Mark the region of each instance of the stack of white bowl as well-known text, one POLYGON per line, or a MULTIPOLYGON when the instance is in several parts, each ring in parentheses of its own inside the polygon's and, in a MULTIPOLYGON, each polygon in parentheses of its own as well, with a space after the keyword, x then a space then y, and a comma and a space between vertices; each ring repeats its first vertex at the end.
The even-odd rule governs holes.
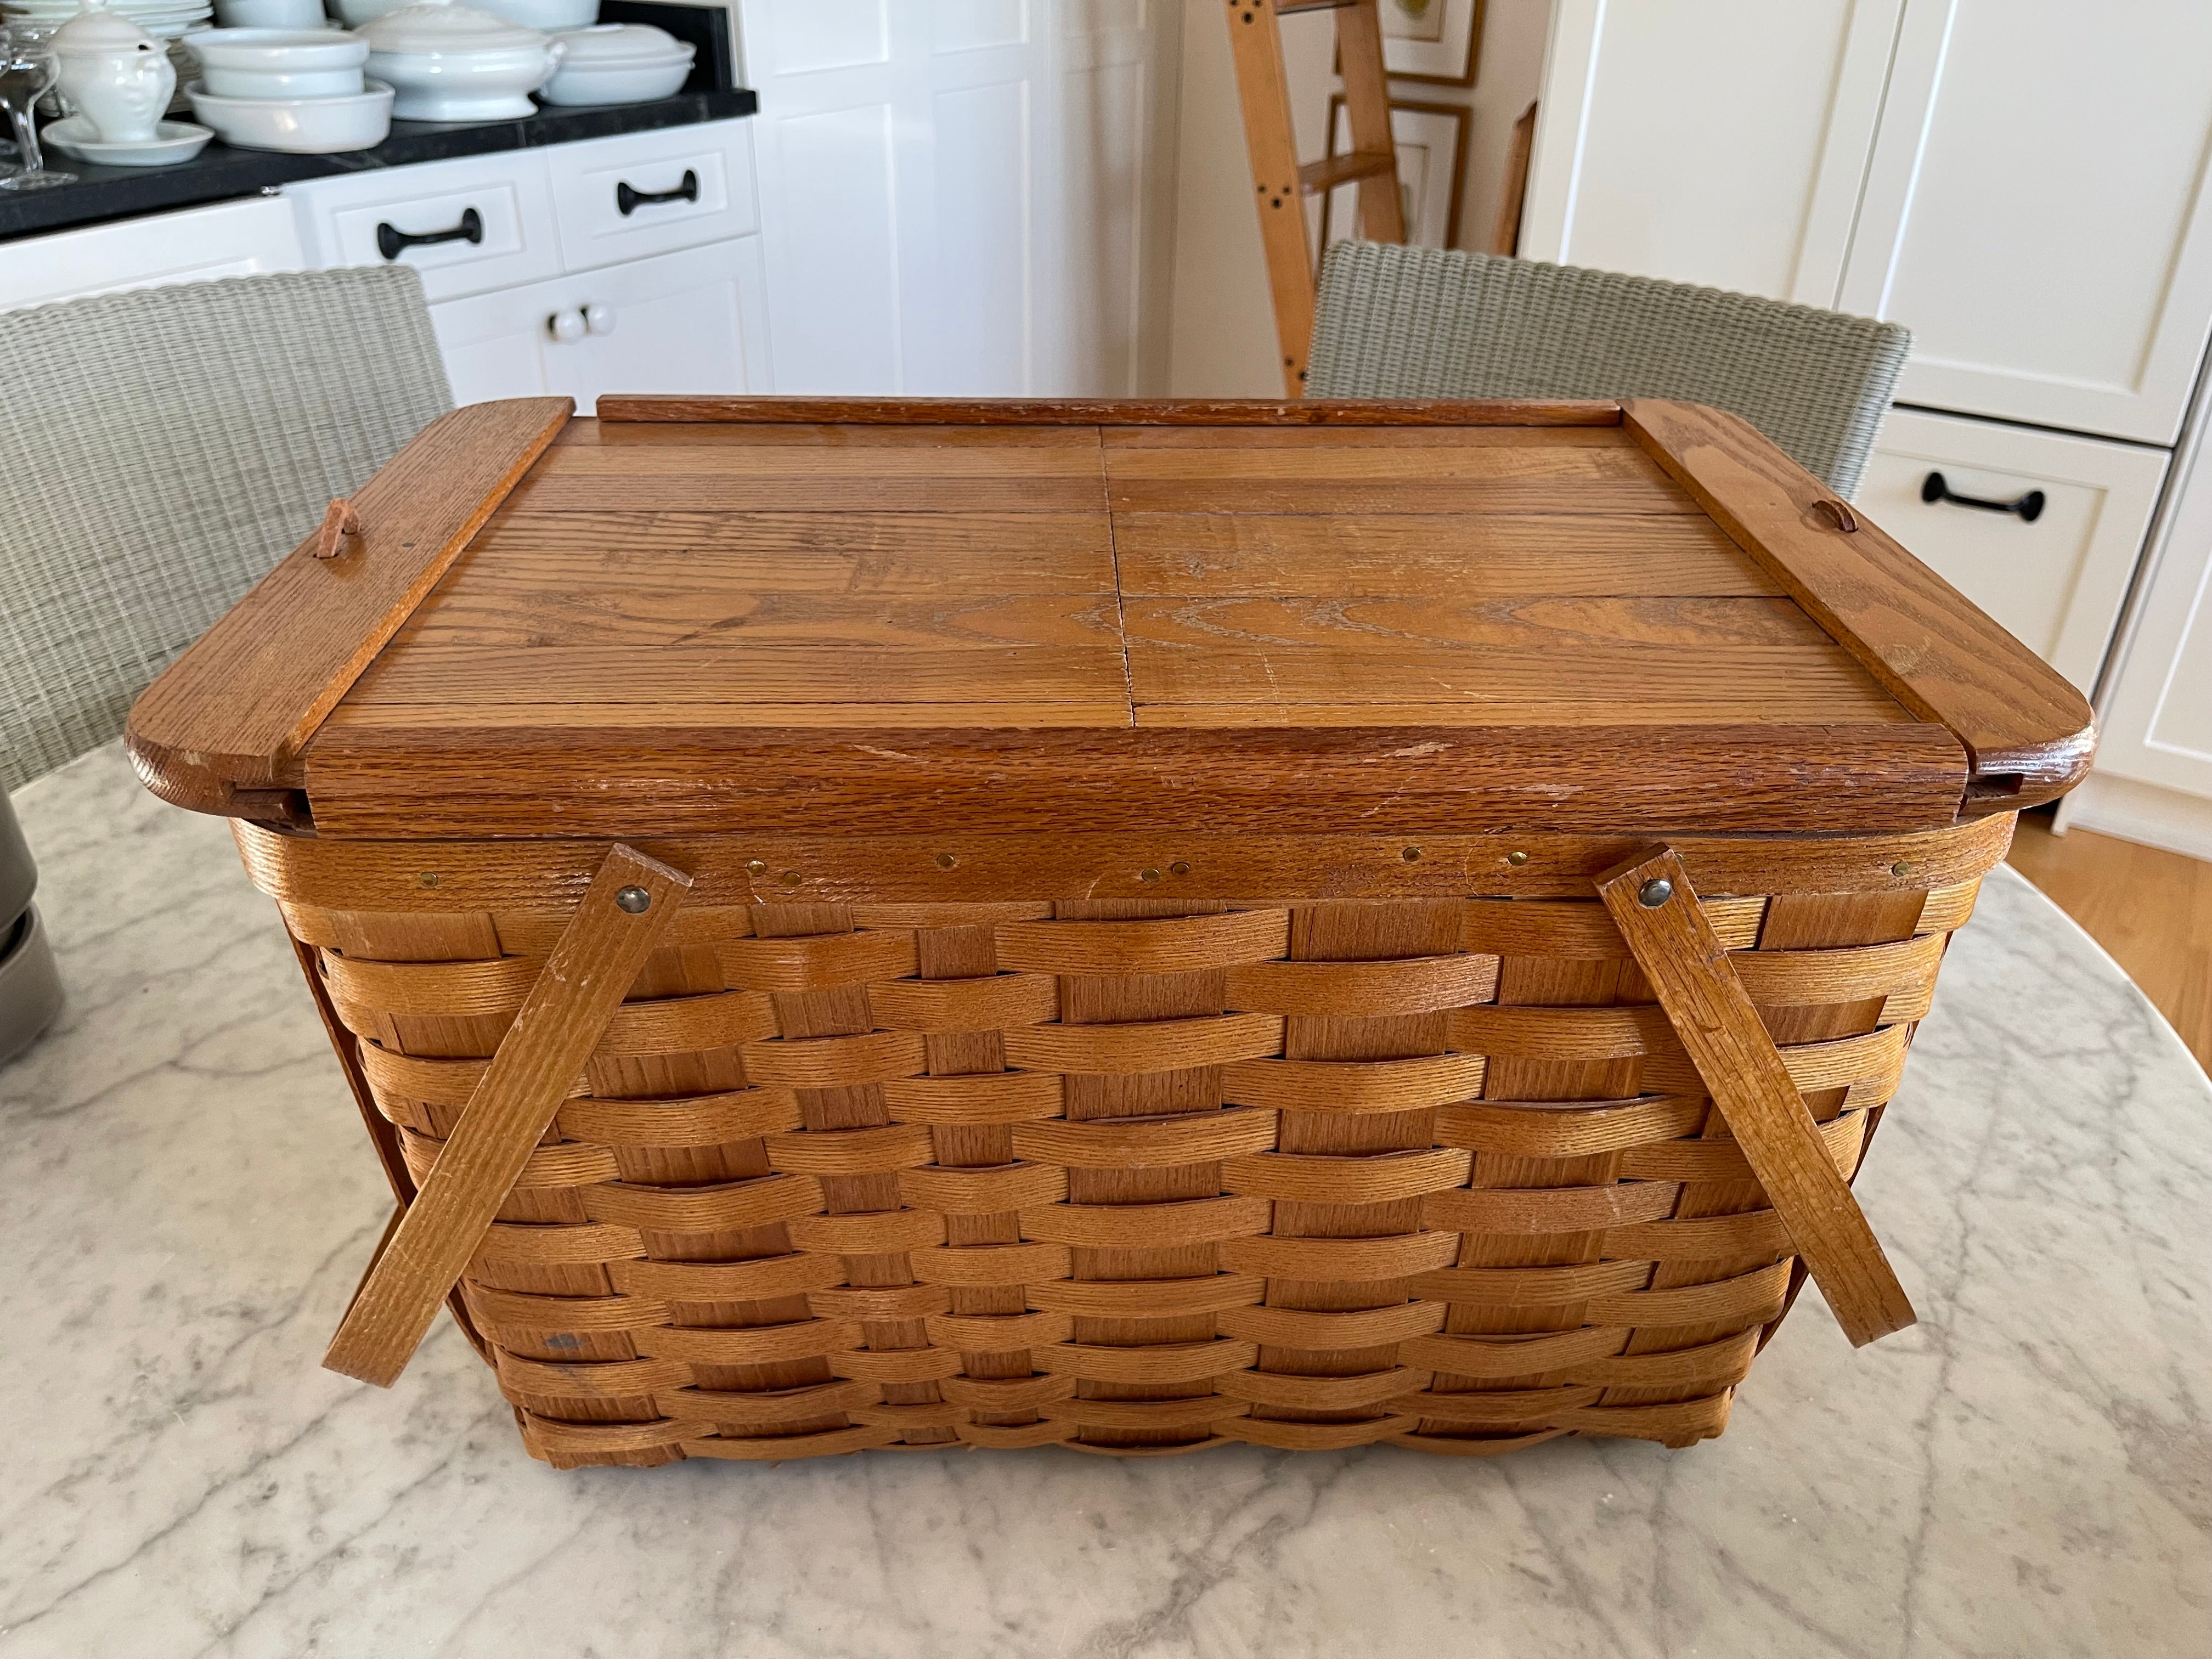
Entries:
MULTIPOLYGON (((209 0, 108 0, 107 9, 163 40, 173 40, 206 24, 212 12, 209 0)), ((80 0, 0 0, 0 21, 27 24, 40 29, 57 29, 80 11, 80 0)))
POLYGON ((185 42, 200 65, 200 80, 186 89, 197 119, 234 147, 308 155, 370 149, 383 141, 389 131, 394 96, 391 85, 363 77, 370 43, 347 32, 318 27, 308 28, 228 27, 199 32, 185 42))

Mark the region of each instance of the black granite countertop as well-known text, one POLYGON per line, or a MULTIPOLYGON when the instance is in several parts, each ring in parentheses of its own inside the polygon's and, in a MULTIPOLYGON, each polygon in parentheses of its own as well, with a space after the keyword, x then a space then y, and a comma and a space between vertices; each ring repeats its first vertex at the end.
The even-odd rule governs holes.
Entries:
POLYGON ((246 196, 293 182, 416 163, 526 149, 751 115, 758 106, 754 92, 743 88, 686 93, 653 102, 629 106, 544 108, 527 118, 464 125, 394 121, 386 142, 371 149, 331 155, 295 155, 234 149, 214 140, 191 162, 166 168, 118 168, 86 165, 52 153, 47 165, 77 174, 79 182, 21 195, 0 191, 0 240, 72 228, 107 220, 246 196))

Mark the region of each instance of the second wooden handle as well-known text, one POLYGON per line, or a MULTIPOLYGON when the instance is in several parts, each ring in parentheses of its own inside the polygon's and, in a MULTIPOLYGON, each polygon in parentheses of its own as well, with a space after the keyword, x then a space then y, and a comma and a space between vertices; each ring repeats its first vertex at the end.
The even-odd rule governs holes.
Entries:
POLYGON ((1843 1329, 1856 1347, 1913 1324, 1917 1317, 1849 1185, 1827 1152, 1817 1125, 1700 905, 1680 859, 1670 848, 1601 879, 1599 892, 1744 1155, 1843 1329))
POLYGON ((618 843, 608 854, 571 921, 565 927, 431 1170, 364 1281, 324 1357, 326 1368, 384 1387, 396 1381, 422 1339, 445 1297, 459 1279, 611 1018, 665 932, 691 878, 618 843))

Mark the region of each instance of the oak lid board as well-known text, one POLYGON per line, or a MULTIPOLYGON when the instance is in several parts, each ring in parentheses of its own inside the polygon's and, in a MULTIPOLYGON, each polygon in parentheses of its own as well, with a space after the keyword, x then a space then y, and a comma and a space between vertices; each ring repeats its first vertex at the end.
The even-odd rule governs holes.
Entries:
POLYGON ((150 787, 179 804, 358 836, 871 833, 1012 830, 1850 831, 1923 827, 2051 797, 2080 775, 2094 734, 2074 690, 1863 518, 1847 532, 1814 507, 1828 493, 1731 416, 1660 403, 1350 403, 603 398, 598 421, 570 420, 562 399, 475 406, 433 426, 359 494, 367 545, 336 562, 296 552, 141 699, 129 738, 150 787), (315 571, 340 563, 356 573, 340 599, 314 588, 315 571))

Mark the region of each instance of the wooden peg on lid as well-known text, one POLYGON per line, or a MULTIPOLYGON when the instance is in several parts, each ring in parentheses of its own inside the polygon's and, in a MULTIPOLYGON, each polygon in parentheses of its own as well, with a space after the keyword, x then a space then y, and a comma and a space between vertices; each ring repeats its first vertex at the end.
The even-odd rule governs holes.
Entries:
POLYGON ((348 543, 362 535, 361 523, 356 509, 346 497, 336 497, 330 501, 316 536, 313 555, 319 560, 330 560, 349 550, 348 543))

